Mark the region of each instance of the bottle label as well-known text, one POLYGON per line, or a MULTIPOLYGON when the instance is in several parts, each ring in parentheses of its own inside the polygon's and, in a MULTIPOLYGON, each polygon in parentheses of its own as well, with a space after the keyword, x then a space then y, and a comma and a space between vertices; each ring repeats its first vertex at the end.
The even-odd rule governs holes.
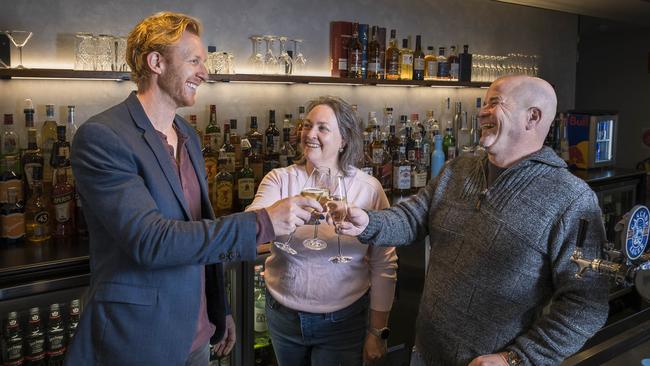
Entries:
POLYGON ((73 192, 71 191, 61 195, 52 196, 52 201, 54 205, 55 209, 55 220, 60 223, 66 223, 71 219, 71 215, 73 211, 72 207, 73 199, 73 192))
POLYGON ((416 70, 420 71, 424 70, 424 59, 422 58, 415 58, 414 61, 414 70, 416 70))
POLYGON ((349 66, 349 70, 352 72, 357 72, 361 71, 362 61, 362 59, 361 50, 354 50, 349 56, 349 63, 348 61, 349 66))
POLYGON ((407 164, 408 165, 395 166, 393 174, 394 178, 394 188, 399 189, 410 189, 411 185, 411 167, 407 164))
POLYGON ((450 77, 453 79, 458 79, 459 73, 459 64, 457 63, 452 63, 450 66, 450 71, 449 69, 450 77))
POLYGON ((413 64, 413 55, 411 54, 406 54, 402 55, 402 64, 405 65, 409 65, 413 64))
POLYGON ((368 65, 368 72, 376 74, 381 74, 381 65, 378 59, 372 61, 375 61, 373 62, 369 62, 368 65))
POLYGON ((61 146, 63 147, 59 147, 57 154, 59 156, 61 156, 67 159, 70 157, 70 151, 69 147, 65 146, 61 146))
POLYGON ((373 164, 375 164, 379 165, 383 163, 384 153, 384 152, 383 148, 373 148, 372 151, 372 160, 373 164))
POLYGON ((216 196, 216 208, 220 210, 228 210, 232 208, 233 196, 233 186, 232 182, 226 181, 221 181, 216 183, 216 188, 215 192, 216 196))
POLYGON ((431 155, 430 144, 426 143, 422 145, 422 151, 421 158, 422 164, 426 167, 430 166, 430 157, 431 155))
POLYGON ((259 333, 268 331, 268 328, 266 318, 265 307, 264 303, 260 304, 257 303, 262 301, 256 299, 254 310, 254 331, 259 333))
POLYGON ((205 139, 209 140, 210 146, 214 151, 219 151, 217 150, 221 147, 219 143, 219 134, 217 133, 206 133, 205 135, 205 139))
POLYGON ((450 160, 455 158, 457 154, 456 151, 456 147, 452 146, 449 146, 448 149, 447 156, 447 160, 450 160))
POLYGON ((438 65, 437 61, 430 61, 426 63, 426 76, 428 77, 432 77, 432 78, 437 76, 438 65))
POLYGON ((236 153, 234 152, 227 152, 226 155, 226 159, 227 159, 226 163, 225 170, 231 173, 235 173, 236 157, 236 153))
POLYGON ((381 166, 379 173, 379 180, 384 190, 388 189, 389 191, 392 186, 393 180, 393 169, 392 162, 389 162, 381 166))
POLYGON ((438 69, 437 76, 443 78, 448 78, 450 74, 450 68, 448 63, 446 62, 439 62, 438 65, 438 69))
POLYGON ((412 187, 416 188, 420 188, 425 186, 426 184, 427 175, 426 171, 421 171, 423 172, 414 172, 412 175, 412 187))
POLYGON ((25 177, 29 187, 31 188, 33 184, 33 170, 37 167, 43 168, 43 164, 37 163, 26 163, 23 167, 24 173, 25 171, 24 177, 25 177))
POLYGON ((209 158, 205 158, 205 166, 207 177, 208 184, 214 182, 214 179, 217 173, 217 162, 214 158, 208 157, 209 158))
MULTIPOLYGON (((49 357, 62 355, 65 352, 64 335, 63 329, 59 327, 54 330, 52 334, 48 334, 48 349, 47 354, 49 357)), ((48 330, 48 333, 52 331, 48 330)))
POLYGON ((387 66, 386 70, 388 75, 398 76, 399 74, 399 57, 397 53, 395 53, 397 52, 393 53, 391 58, 387 61, 387 66))
POLYGON ((11 179, 9 180, 0 182, 0 202, 8 202, 8 190, 12 187, 16 188, 16 200, 17 202, 22 200, 22 184, 21 180, 17 179, 11 179))
POLYGON ((23 346, 22 339, 19 341, 13 341, 13 339, 9 339, 7 342, 6 355, 6 362, 16 361, 20 361, 20 363, 16 362, 15 365, 22 365, 23 351, 23 346))
POLYGON ((338 69, 341 70, 347 70, 347 58, 339 58, 338 63, 338 69))
POLYGON ((43 146, 43 156, 45 163, 43 167, 43 182, 52 182, 53 172, 52 166, 50 164, 53 146, 55 139, 49 138, 44 141, 43 146))
POLYGON ((0 220, 2 228, 2 238, 13 239, 19 239, 25 235, 25 230, 24 213, 19 212, 0 216, 0 220))
POLYGON ((254 185, 254 178, 240 178, 238 181, 238 199, 243 200, 253 199, 255 194, 254 185))
POLYGON ((407 157, 409 161, 416 161, 416 150, 412 149, 407 151, 407 157))

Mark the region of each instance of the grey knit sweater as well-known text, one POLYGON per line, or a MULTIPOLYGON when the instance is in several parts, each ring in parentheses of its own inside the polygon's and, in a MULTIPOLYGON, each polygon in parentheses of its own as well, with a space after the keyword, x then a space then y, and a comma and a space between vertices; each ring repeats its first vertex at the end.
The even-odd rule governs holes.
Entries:
POLYGON ((601 245, 606 239, 596 196, 586 183, 571 174, 562 160, 549 148, 544 148, 506 170, 487 189, 485 171, 487 156, 462 156, 447 164, 438 177, 416 195, 389 209, 369 212, 370 223, 359 239, 363 242, 379 245, 407 245, 430 234, 431 252, 416 327, 416 344, 429 365, 466 365, 476 356, 508 350, 516 351, 525 365, 558 365, 563 359, 577 351, 605 322, 608 310, 606 280, 590 273, 580 280, 573 277, 577 267, 569 260, 575 246, 579 218, 585 218, 590 222, 584 249, 586 256, 593 258, 599 254, 601 245), (542 314, 543 307, 550 303, 550 312, 542 314))

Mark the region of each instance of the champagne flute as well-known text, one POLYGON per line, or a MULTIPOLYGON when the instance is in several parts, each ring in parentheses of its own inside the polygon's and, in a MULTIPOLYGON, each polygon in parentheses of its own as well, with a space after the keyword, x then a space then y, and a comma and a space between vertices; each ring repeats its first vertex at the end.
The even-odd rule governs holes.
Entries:
MULTIPOLYGON (((328 200, 330 192, 329 190, 330 186, 330 169, 325 167, 315 167, 301 192, 301 196, 312 198, 323 204, 328 200)), ((307 248, 313 250, 322 250, 327 247, 327 243, 317 237, 318 227, 320 223, 318 219, 316 219, 314 227, 314 233, 313 238, 310 238, 303 241, 303 245, 307 248)))
POLYGON ((328 212, 334 223, 337 236, 338 248, 338 254, 327 259, 333 264, 346 263, 351 261, 353 257, 347 256, 343 256, 341 250, 341 244, 339 230, 339 226, 346 218, 348 208, 347 199, 346 186, 345 188, 344 176, 339 175, 334 179, 335 185, 331 195, 330 193, 329 199, 326 205, 328 212))
POLYGON ((26 31, 17 31, 5 31, 4 32, 15 46, 19 49, 20 64, 14 68, 18 69, 27 69, 23 64, 22 53, 23 48, 31 38, 34 32, 26 31))

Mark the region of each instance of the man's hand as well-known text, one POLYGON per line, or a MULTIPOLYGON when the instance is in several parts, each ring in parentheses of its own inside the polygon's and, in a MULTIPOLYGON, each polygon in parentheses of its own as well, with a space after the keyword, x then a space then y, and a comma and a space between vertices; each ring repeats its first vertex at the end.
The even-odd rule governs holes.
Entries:
POLYGON ((507 355, 504 353, 500 353, 496 354, 483 355, 478 357, 471 361, 471 363, 467 366, 508 366, 505 356, 507 355))
POLYGON ((236 339, 236 330, 234 320, 232 315, 227 315, 225 321, 226 328, 224 334, 223 338, 214 346, 214 352, 218 357, 222 357, 230 353, 235 343, 236 339))
POLYGON ((300 196, 293 196, 278 201, 266 209, 273 225, 274 232, 276 236, 287 235, 295 231, 296 227, 303 225, 310 220, 312 210, 304 209, 309 207, 319 212, 323 211, 322 207, 316 200, 300 196))
POLYGON ((386 352, 386 342, 373 334, 367 333, 364 345, 363 353, 363 357, 364 365, 370 366, 375 364, 375 363, 383 358, 386 352))
POLYGON ((345 221, 338 225, 338 232, 341 234, 351 236, 357 236, 363 232, 367 226, 369 222, 369 218, 366 212, 362 209, 354 207, 350 207, 346 216, 345 221))

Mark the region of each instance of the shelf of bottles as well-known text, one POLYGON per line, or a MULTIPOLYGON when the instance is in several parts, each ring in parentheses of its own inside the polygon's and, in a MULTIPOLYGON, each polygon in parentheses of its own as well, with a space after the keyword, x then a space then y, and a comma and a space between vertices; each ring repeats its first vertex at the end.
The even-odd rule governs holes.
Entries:
MULTIPOLYGON (((347 78, 319 76, 285 75, 232 74, 209 74, 209 82, 271 83, 296 84, 323 84, 359 86, 366 85, 387 85, 411 87, 443 87, 456 88, 460 87, 477 88, 486 88, 490 84, 486 82, 465 82, 450 80, 404 80, 370 79, 347 78)), ((130 81, 130 73, 126 72, 104 71, 86 71, 67 69, 0 69, 0 79, 26 78, 59 79, 82 79, 126 81, 130 81)))

